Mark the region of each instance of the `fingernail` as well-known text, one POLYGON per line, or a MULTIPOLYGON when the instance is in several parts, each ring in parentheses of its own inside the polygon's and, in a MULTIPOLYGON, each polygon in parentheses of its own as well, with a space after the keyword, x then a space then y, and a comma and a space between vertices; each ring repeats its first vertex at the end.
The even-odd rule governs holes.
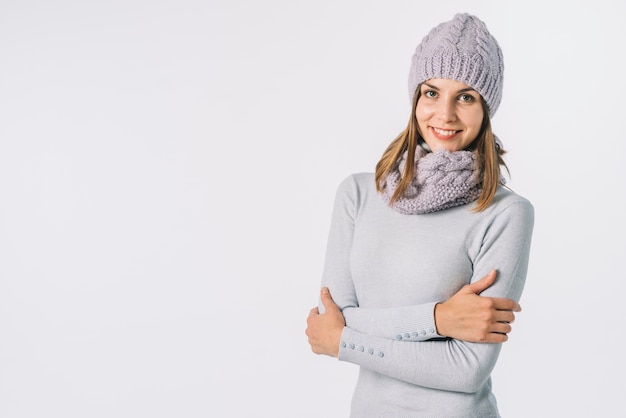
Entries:
POLYGON ((322 293, 324 294, 328 293, 328 289, 327 287, 323 287, 321 290, 322 293))

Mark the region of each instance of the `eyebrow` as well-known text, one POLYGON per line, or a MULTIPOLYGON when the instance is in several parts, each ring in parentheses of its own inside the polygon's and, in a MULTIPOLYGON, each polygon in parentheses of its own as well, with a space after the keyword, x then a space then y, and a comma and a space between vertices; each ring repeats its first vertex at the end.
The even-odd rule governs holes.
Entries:
MULTIPOLYGON (((465 88, 458 91, 457 93, 461 93, 469 91, 476 92, 476 90, 470 87, 466 88, 465 88)), ((440 90, 438 87, 425 82, 423 84, 435 90, 440 90)))

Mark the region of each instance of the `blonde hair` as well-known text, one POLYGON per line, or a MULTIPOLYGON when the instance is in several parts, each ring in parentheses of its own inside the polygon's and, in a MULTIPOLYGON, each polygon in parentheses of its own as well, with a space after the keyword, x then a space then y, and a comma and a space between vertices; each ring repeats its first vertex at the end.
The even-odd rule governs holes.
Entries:
MULTIPOLYGON (((502 157, 507 152, 499 146, 492 131, 488 107, 481 95, 481 103, 484 115, 480 132, 468 149, 474 152, 477 162, 477 175, 482 174, 482 190, 476 202, 476 206, 473 210, 477 212, 485 210, 492 202, 499 184, 501 172, 500 165, 509 171, 502 157)), ((421 94, 419 84, 413 97, 411 114, 406 129, 395 138, 386 149, 376 166, 375 177, 376 187, 379 192, 384 191, 386 176, 396 168, 403 154, 407 151, 407 161, 414 161, 417 146, 424 141, 419 133, 417 120, 415 114, 416 106, 421 94)), ((401 180, 393 194, 389 203, 391 205, 399 199, 410 185, 414 175, 414 164, 405 164, 405 168, 401 176, 401 180)))

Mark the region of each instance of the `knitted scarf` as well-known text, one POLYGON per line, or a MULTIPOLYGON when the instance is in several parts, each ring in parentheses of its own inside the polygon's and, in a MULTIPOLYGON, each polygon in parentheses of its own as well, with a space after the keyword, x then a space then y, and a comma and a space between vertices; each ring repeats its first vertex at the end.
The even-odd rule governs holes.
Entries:
MULTIPOLYGON (((480 195, 482 188, 482 176, 476 176, 477 166, 475 155, 469 151, 461 151, 451 152, 444 150, 429 152, 418 146, 416 150, 415 161, 415 173, 412 181, 405 192, 391 207, 402 214, 422 214, 434 212, 466 204, 475 201, 480 195)), ((383 200, 388 204, 401 179, 401 174, 404 170, 406 162, 407 152, 405 152, 397 167, 388 174, 382 194, 383 200)))

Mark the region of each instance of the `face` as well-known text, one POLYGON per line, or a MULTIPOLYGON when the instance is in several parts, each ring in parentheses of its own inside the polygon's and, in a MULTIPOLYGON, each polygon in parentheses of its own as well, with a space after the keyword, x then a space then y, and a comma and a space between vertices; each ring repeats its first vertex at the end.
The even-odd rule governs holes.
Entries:
POLYGON ((480 132, 484 114, 479 93, 463 83, 449 79, 434 78, 426 81, 420 86, 421 95, 418 100, 415 112, 420 134, 432 151, 444 149, 452 152, 466 149, 476 138, 480 132))

